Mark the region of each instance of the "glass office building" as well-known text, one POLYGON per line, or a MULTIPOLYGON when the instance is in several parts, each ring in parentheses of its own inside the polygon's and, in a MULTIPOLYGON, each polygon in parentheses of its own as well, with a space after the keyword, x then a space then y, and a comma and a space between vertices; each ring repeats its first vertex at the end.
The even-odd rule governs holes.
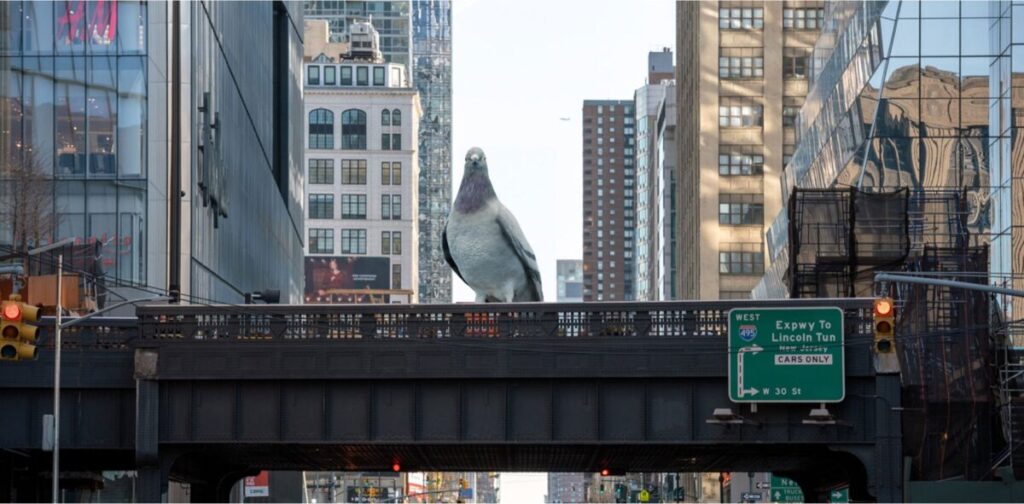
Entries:
POLYGON ((137 2, 59 2, 13 2, 0 4, 0 180, 0 195, 5 205, 18 204, 16 191, 30 190, 19 177, 29 177, 51 194, 38 194, 46 205, 37 210, 50 222, 38 222, 35 229, 15 230, 13 224, 0 228, 0 243, 20 242, 24 231, 32 243, 66 237, 99 242, 104 270, 130 282, 147 282, 147 201, 152 173, 147 168, 149 98, 147 76, 147 5, 137 2))
POLYGON ((408 1, 358 1, 336 0, 306 0, 305 5, 305 19, 326 19, 329 24, 330 41, 335 42, 344 41, 344 37, 352 23, 357 20, 372 20, 372 24, 379 34, 380 50, 388 62, 404 64, 409 69, 412 55, 410 12, 410 5, 408 1))
POLYGON ((443 258, 441 236, 449 214, 452 196, 452 3, 448 0, 412 0, 413 42, 413 82, 419 92, 422 109, 419 131, 419 165, 420 169, 419 190, 419 299, 421 303, 448 303, 452 301, 452 272, 443 258))
MULTIPOLYGON (((1013 18, 1024 24, 1024 6, 1009 2, 871 2, 850 1, 827 4, 825 28, 814 49, 812 78, 806 101, 798 116, 799 143, 782 176, 783 201, 788 201, 794 188, 856 188, 879 191, 908 188, 913 196, 931 190, 963 191, 971 235, 991 241, 992 273, 1024 273, 1024 264, 1014 266, 1008 259, 1019 220, 1011 213, 1014 170, 1024 169, 1024 156, 1012 117, 1022 106, 1020 74, 1024 69, 1023 32, 1011 30, 1013 18)), ((788 297, 787 282, 790 250, 787 233, 791 218, 785 205, 766 234, 771 266, 754 291, 755 297, 788 297)))
MULTIPOLYGON (((279 288, 283 302, 298 301, 302 288, 302 127, 301 76, 301 4, 290 2, 218 2, 210 4, 103 0, 69 0, 54 2, 0 2, 0 208, 7 208, 31 184, 38 195, 32 214, 43 217, 28 241, 38 244, 73 236, 78 243, 98 244, 99 262, 108 280, 163 290, 176 287, 189 299, 241 302, 244 292, 279 288)), ((17 226, 0 227, 0 244, 23 243, 17 226)), ((122 294, 140 296, 139 291, 127 290, 122 294)))

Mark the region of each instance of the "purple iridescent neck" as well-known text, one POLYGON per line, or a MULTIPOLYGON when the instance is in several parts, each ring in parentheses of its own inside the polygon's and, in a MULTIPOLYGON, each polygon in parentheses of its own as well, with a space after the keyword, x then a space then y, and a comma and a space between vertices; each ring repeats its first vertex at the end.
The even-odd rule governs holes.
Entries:
POLYGON ((455 203, 455 209, 461 213, 471 213, 478 210, 491 199, 495 197, 495 192, 486 174, 483 170, 468 170, 462 179, 460 187, 455 203))

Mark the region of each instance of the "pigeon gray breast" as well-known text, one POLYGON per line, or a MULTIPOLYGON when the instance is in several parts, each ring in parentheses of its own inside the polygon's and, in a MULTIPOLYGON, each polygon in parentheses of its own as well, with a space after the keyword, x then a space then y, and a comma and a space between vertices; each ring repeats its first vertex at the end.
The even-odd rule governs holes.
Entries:
POLYGON ((483 151, 476 146, 467 152, 464 175, 442 236, 442 242, 445 259, 458 276, 475 291, 477 302, 514 302, 543 300, 540 275, 534 253, 514 216, 498 199, 489 178, 487 161, 483 151))

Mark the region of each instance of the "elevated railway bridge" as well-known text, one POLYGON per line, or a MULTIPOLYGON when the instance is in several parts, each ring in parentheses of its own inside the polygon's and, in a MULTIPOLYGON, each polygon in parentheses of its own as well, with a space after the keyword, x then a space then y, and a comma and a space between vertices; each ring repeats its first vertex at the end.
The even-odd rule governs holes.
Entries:
MULTIPOLYGON (((133 319, 93 319, 64 332, 62 360, 61 476, 104 470, 137 470, 136 499, 160 502, 171 479, 190 483, 193 501, 224 501, 234 481, 260 470, 389 471, 396 462, 405 471, 772 471, 796 479, 809 499, 822 500, 829 489, 848 484, 853 500, 902 501, 899 375, 875 373, 872 350, 871 299, 819 300, 483 305, 349 305, 141 306, 133 319), (840 308, 845 332, 845 399, 828 407, 832 422, 808 421, 812 404, 734 404, 728 395, 727 316, 733 307, 783 308, 826 306, 840 308)), ((44 327, 38 360, 0 363, 0 499, 49 499, 50 453, 42 450, 42 415, 52 412, 53 343, 44 327)))

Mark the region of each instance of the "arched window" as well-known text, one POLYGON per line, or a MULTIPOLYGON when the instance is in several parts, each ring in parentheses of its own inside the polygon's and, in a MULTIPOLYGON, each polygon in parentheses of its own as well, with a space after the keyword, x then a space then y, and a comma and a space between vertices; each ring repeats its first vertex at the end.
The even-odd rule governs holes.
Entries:
POLYGON ((365 150, 367 143, 366 138, 367 132, 366 123, 367 125, 366 114, 364 111, 357 109, 350 109, 342 112, 342 149, 346 149, 365 150))
POLYGON ((382 111, 381 118, 381 122, 382 126, 389 126, 391 123, 391 114, 389 110, 385 109, 383 110, 382 111))
POLYGON ((315 109, 309 113, 309 149, 334 149, 333 134, 334 116, 332 112, 326 109, 315 109))
POLYGON ((394 109, 392 112, 392 125, 396 126, 400 126, 401 124, 401 111, 398 109, 394 109))

